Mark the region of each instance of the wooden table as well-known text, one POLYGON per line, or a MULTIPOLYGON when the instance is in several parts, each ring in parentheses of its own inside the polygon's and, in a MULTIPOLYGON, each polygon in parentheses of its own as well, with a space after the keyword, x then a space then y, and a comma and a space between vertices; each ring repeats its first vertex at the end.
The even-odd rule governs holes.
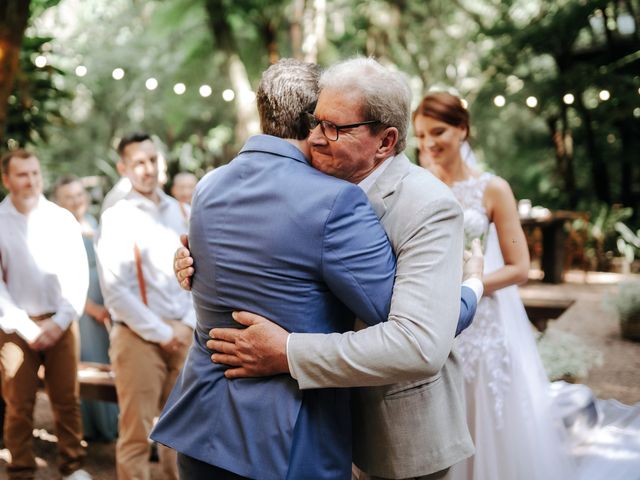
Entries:
MULTIPOLYGON (((84 399, 97 400, 118 403, 114 380, 114 375, 110 365, 90 362, 80 362, 78 365, 78 379, 80 390, 80 397, 84 399)), ((40 384, 40 388, 44 388, 44 383, 45 371, 44 366, 39 367, 38 375, 40 384)))
POLYGON ((569 308, 576 302, 573 298, 552 299, 546 298, 522 298, 523 303, 530 321, 540 332, 545 332, 549 320, 554 320, 558 318, 569 308))
POLYGON ((564 228, 566 223, 582 217, 581 213, 570 211, 556 211, 542 217, 529 217, 521 218, 521 224, 525 230, 527 230, 539 227, 542 233, 542 251, 541 268, 544 274, 543 282, 548 283, 562 283, 565 257, 565 251, 566 233, 564 228))
POLYGON ((80 397, 87 399, 106 401, 117 403, 118 402, 114 381, 114 376, 110 365, 88 362, 80 362, 78 369, 78 378, 80 386, 80 397))

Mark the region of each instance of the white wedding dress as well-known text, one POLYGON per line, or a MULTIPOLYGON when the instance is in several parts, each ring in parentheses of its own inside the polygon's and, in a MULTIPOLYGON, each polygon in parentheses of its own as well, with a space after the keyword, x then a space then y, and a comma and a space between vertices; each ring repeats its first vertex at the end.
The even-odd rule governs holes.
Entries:
MULTIPOLYGON (((534 334, 516 286, 510 286, 485 297, 480 301, 473 324, 456 339, 456 346, 463 365, 467 406, 467 419, 476 449, 474 457, 452 467, 450 477, 457 480, 640 480, 640 403, 628 407, 613 400, 597 400, 585 385, 573 385, 562 382, 549 383, 537 350, 534 334)), ((485 256, 485 274, 496 271, 504 265, 495 225, 490 223, 483 205, 484 190, 493 175, 485 173, 478 177, 453 184, 451 188, 465 211, 465 238, 482 237, 485 256)))
MULTIPOLYGON (((456 345, 463 367, 467 405, 467 419, 476 449, 475 456, 453 467, 450 475, 457 480, 571 480, 576 478, 576 467, 569 453, 563 424, 552 408, 548 387, 549 383, 538 354, 531 326, 515 286, 510 286, 485 297, 480 302, 472 325, 457 338, 456 345)), ((485 173, 478 177, 453 184, 451 189, 463 207, 465 218, 465 234, 467 238, 482 237, 485 251, 485 274, 498 270, 504 265, 495 227, 489 220, 483 205, 484 190, 493 175, 485 173)))

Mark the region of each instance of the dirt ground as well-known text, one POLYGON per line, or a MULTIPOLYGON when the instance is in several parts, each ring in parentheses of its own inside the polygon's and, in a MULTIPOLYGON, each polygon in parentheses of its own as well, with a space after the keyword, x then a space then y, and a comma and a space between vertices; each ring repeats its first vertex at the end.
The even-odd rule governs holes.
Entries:
MULTIPOLYGON (((627 404, 640 402, 640 344, 620 339, 617 320, 613 314, 604 310, 602 306, 602 299, 606 292, 613 290, 622 277, 614 274, 570 272, 565 277, 565 283, 558 285, 549 285, 533 280, 521 289, 521 296, 528 298, 570 298, 576 301, 559 319, 550 322, 550 327, 570 332, 578 336, 586 343, 602 353, 604 361, 602 366, 592 369, 585 383, 594 390, 600 398, 613 398, 627 404)), ((53 423, 46 394, 40 393, 38 398, 36 413, 35 445, 39 463, 38 480, 50 480, 59 478, 56 471, 55 437, 50 434, 53 430, 53 423)), ((90 443, 87 447, 86 470, 92 474, 95 480, 110 480, 116 478, 114 469, 115 447, 114 443, 90 443)), ((7 456, 7 450, 0 450, 0 479, 6 479, 4 466, 7 456)), ((152 480, 162 480, 163 476, 157 463, 152 463, 152 480)), ((531 276, 537 276, 535 270, 531 276)))
MULTIPOLYGON (((640 343, 626 340, 621 337, 617 317, 603 307, 603 299, 606 294, 615 290, 618 283, 626 278, 621 275, 609 273, 591 272, 585 273, 572 271, 565 274, 565 283, 558 285, 550 285, 535 281, 531 281, 520 289, 522 298, 552 298, 574 299, 575 303, 557 320, 549 322, 549 328, 555 328, 572 333, 602 354, 603 362, 601 366, 593 368, 584 382, 594 391, 599 398, 612 398, 626 404, 640 403, 640 343)), ((640 278, 640 275, 634 275, 633 278, 640 278)))

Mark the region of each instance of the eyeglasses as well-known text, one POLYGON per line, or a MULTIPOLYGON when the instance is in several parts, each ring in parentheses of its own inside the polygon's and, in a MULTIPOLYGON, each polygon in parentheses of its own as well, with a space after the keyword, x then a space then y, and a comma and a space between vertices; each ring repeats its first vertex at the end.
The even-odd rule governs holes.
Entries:
POLYGON ((311 131, 319 125, 324 136, 330 141, 337 141, 339 137, 339 131, 345 129, 353 128, 365 125, 381 123, 377 120, 372 120, 349 124, 337 125, 329 121, 317 119, 313 114, 308 113, 309 127, 311 131))

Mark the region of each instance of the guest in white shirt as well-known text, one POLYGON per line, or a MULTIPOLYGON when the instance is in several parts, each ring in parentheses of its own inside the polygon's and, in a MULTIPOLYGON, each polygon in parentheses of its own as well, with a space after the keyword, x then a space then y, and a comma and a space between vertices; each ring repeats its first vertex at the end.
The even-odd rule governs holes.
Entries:
MULTIPOLYGON (((117 474, 119 479, 148 478, 149 435, 154 417, 158 414, 174 384, 192 340, 195 317, 190 294, 181 290, 173 278, 173 253, 180 244, 179 236, 187 231, 187 223, 176 200, 163 193, 158 185, 158 152, 150 137, 145 134, 132 134, 122 139, 118 147, 124 174, 131 182, 133 190, 125 197, 103 213, 97 248, 99 270, 105 303, 110 310, 114 325, 112 329, 110 355, 120 407, 119 437, 116 447, 117 474)), ((177 478, 177 472, 175 452, 159 446, 160 459, 168 478, 177 478)))
POLYGON ((32 446, 33 412, 38 384, 37 372, 42 364, 45 368, 45 385, 53 408, 61 460, 59 469, 64 478, 83 479, 91 477, 81 468, 84 451, 81 445, 82 435, 77 374, 77 340, 72 324, 83 310, 88 286, 88 266, 79 225, 70 213, 42 197, 43 182, 38 159, 30 152, 19 150, 7 154, 1 159, 2 180, 10 195, 0 204, 0 262, 2 272, 0 283, 0 359, 2 366, 2 390, 7 405, 4 441, 11 454, 11 460, 7 467, 8 479, 34 479, 37 466, 32 446))

